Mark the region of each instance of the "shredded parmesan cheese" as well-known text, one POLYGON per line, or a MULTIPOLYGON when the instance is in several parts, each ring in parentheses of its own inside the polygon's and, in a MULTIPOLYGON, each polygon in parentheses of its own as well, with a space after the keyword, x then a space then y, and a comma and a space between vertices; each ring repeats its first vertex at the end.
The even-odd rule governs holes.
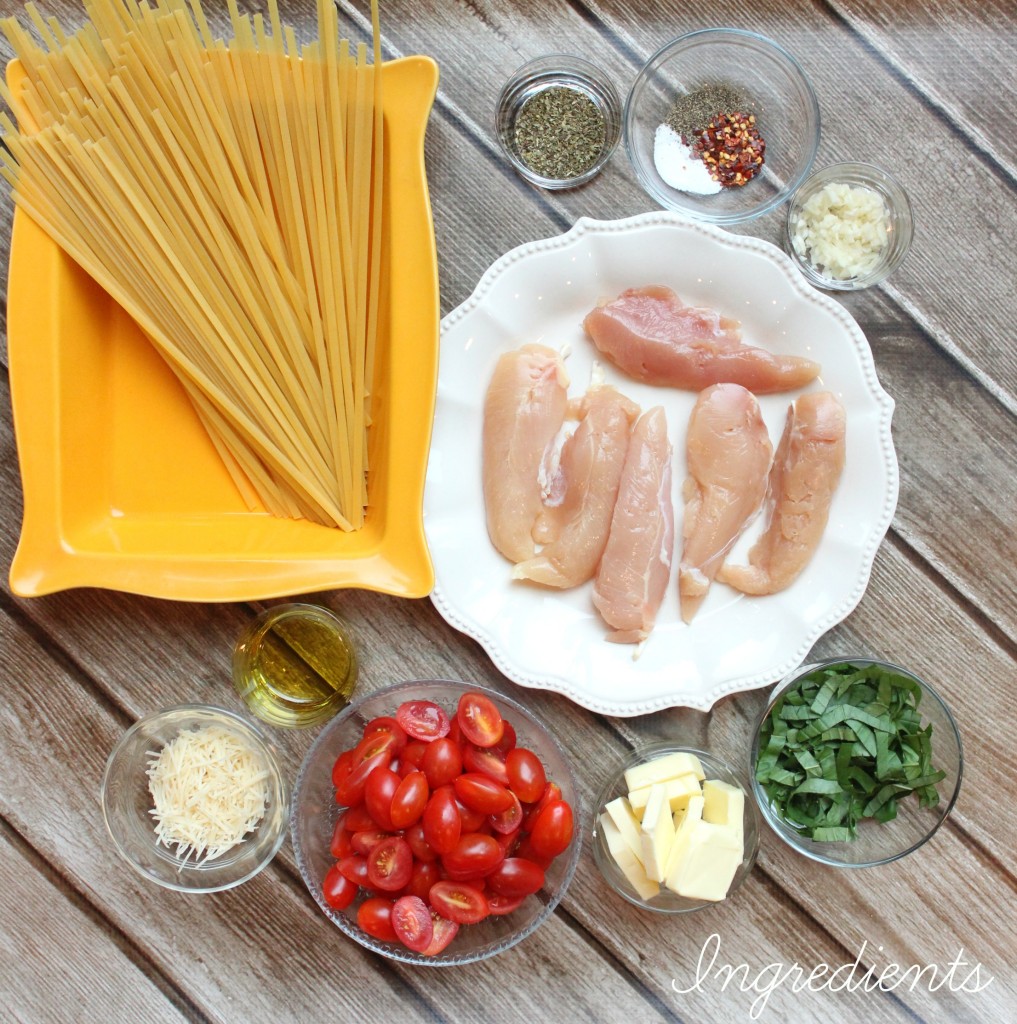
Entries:
POLYGON ((791 237, 795 251, 826 277, 837 280, 848 280, 866 275, 875 268, 888 245, 889 219, 884 199, 872 189, 833 181, 808 199, 793 219, 791 237))
POLYGON ((265 813, 268 796, 268 772, 260 755, 238 735, 220 726, 205 726, 183 731, 159 752, 149 752, 149 786, 154 802, 153 815, 158 841, 174 850, 186 865, 191 858, 198 864, 214 860, 244 840, 245 836, 256 828, 265 813))

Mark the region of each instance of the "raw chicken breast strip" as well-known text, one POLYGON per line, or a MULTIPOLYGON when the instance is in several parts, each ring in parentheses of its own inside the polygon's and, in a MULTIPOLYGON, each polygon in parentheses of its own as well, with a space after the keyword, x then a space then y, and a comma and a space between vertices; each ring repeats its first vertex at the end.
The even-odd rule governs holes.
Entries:
POLYGON ((541 486, 539 476, 541 465, 564 422, 567 405, 568 378, 560 354, 545 346, 528 345, 502 355, 497 364, 485 397, 483 427, 483 487, 488 533, 496 549, 512 562, 520 562, 531 557, 535 550, 532 532, 535 521, 542 508, 541 486))
POLYGON ((684 486, 685 513, 683 527, 684 546, 679 567, 679 590, 682 620, 691 622, 731 547, 761 507, 766 491, 772 448, 755 396, 738 384, 718 384, 701 392, 691 413, 687 435, 687 460, 689 476, 684 486))
POLYGON ((769 521, 765 531, 748 553, 749 565, 724 565, 716 577, 743 592, 754 595, 771 594, 784 589, 796 579, 814 555, 827 524, 832 498, 844 467, 846 422, 844 409, 838 398, 828 391, 800 396, 789 408, 785 428, 775 455, 768 486, 769 521))
POLYGON ((645 639, 652 629, 670 577, 674 540, 674 515, 671 494, 671 446, 667 438, 667 426, 663 407, 655 407, 643 414, 633 427, 607 543, 595 580, 593 603, 613 631, 606 636, 610 642, 637 643, 645 639))
POLYGON ((529 580, 551 587, 565 588, 579 585, 593 577, 606 545, 628 446, 631 426, 639 412, 638 406, 610 386, 595 386, 570 408, 570 414, 580 419, 579 425, 563 446, 558 471, 563 480, 560 488, 563 494, 560 504, 546 508, 539 516, 535 535, 556 538, 533 557, 515 566, 512 577, 529 580))
POLYGON ((684 306, 674 291, 661 285, 626 290, 618 298, 589 312, 582 325, 597 347, 631 377, 650 383, 697 391, 715 383, 736 382, 758 394, 786 391, 805 385, 820 373, 820 365, 798 356, 776 354, 741 343, 740 322, 722 316, 710 309, 684 306))

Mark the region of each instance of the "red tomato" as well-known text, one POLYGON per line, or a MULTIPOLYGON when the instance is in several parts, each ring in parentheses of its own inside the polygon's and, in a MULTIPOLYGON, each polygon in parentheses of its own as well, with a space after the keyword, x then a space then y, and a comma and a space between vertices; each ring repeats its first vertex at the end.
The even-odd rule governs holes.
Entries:
POLYGON ((414 740, 416 741, 407 744, 400 754, 400 765, 406 764, 411 766, 415 770, 421 769, 424 756, 432 744, 414 740))
POLYGON ((347 777, 351 769, 353 760, 353 750, 348 750, 341 753, 337 758, 333 766, 331 779, 334 786, 338 787, 343 780, 347 777))
POLYGON ((440 854, 449 852, 456 847, 462 831, 462 823, 456 802, 454 791, 451 786, 438 787, 431 796, 422 816, 423 837, 432 849, 440 854))
POLYGON ((512 796, 509 790, 488 776, 478 773, 466 773, 456 779, 454 785, 457 798, 466 806, 485 815, 497 814, 508 809, 512 804, 512 796))
POLYGON ((505 763, 509 786, 524 804, 540 800, 547 786, 546 774, 543 765, 534 753, 524 748, 515 748, 506 755, 505 763))
POLYGON ((536 864, 523 858, 514 857, 503 860, 486 878, 488 886, 493 893, 508 897, 523 897, 540 890, 544 884, 545 877, 544 870, 536 864))
POLYGON ((504 727, 504 731, 501 739, 491 749, 498 752, 503 759, 508 752, 517 745, 517 735, 515 730, 511 723, 507 719, 503 719, 504 727))
POLYGON ((488 914, 487 902, 483 892, 476 887, 465 883, 444 880, 435 883, 430 892, 429 899, 431 906, 439 915, 459 924, 472 924, 483 920, 488 914))
POLYGON ((435 703, 424 700, 403 702, 396 711, 397 722, 408 735, 423 741, 430 741, 446 735, 450 727, 450 721, 445 711, 435 703))
POLYGON ((364 789, 368 776, 377 768, 386 768, 391 760, 391 752, 383 750, 354 766, 347 777, 336 787, 336 803, 350 807, 361 803, 364 796, 364 789))
POLYGON ((371 720, 364 728, 363 737, 365 739, 378 733, 388 732, 392 734, 396 741, 395 752, 401 751, 407 745, 407 736, 394 717, 382 716, 371 720))
POLYGON ((504 722, 500 713, 494 703, 486 695, 475 693, 466 693, 461 696, 457 708, 457 717, 462 735, 465 739, 479 747, 492 747, 501 740, 504 732, 504 722))
POLYGON ((432 941, 422 954, 426 956, 433 956, 443 951, 455 937, 459 929, 459 924, 440 915, 431 909, 431 914, 433 929, 432 941))
POLYGON ((522 839, 522 831, 518 829, 508 834, 495 833, 493 837, 502 849, 503 857, 514 856, 519 846, 522 839))
POLYGON ((536 819, 549 802, 562 799, 562 794, 559 786, 553 782, 548 782, 540 799, 535 805, 527 809, 524 819, 523 826, 524 831, 530 832, 536 819))
POLYGON ((490 914, 500 916, 506 915, 516 910, 525 901, 525 896, 515 897, 509 897, 497 894, 494 894, 487 897, 487 901, 490 914))
POLYGON ((441 880, 441 874, 437 862, 427 863, 418 861, 414 863, 411 878, 407 888, 409 894, 415 895, 426 901, 429 896, 430 889, 436 881, 441 880))
POLYGON ((380 941, 397 941, 397 936, 391 919, 392 915, 393 901, 385 898, 373 897, 364 901, 358 909, 357 918, 358 924, 362 930, 380 941))
POLYGON ((462 747, 466 742, 462 735, 460 726, 457 717, 453 717, 450 724, 450 729, 447 737, 454 742, 458 746, 462 747))
POLYGON ((463 766, 468 772, 484 774, 494 779, 504 786, 508 786, 510 781, 503 756, 493 748, 481 748, 468 743, 463 750, 463 766))
POLYGON ((372 760, 377 755, 383 752, 389 754, 389 762, 393 759, 396 753, 399 741, 393 733, 383 731, 374 733, 363 738, 353 750, 352 764, 354 768, 366 761, 372 760))
POLYGON ((437 860, 438 854, 425 839, 423 824, 418 822, 405 831, 404 836, 410 847, 416 861, 423 863, 430 863, 437 860))
POLYGON ((486 875, 500 863, 503 855, 500 845, 490 836, 475 832, 463 835, 454 849, 442 857, 442 863, 451 876, 455 876, 461 879, 486 875))
POLYGON ((353 851, 352 844, 352 834, 344 829, 337 827, 330 842, 330 854, 334 859, 339 860, 351 855, 353 851))
POLYGON ((503 835, 513 834, 520 830, 523 819, 523 811, 518 797, 510 791, 513 803, 505 810, 496 815, 490 816, 488 820, 495 831, 503 835))
POLYGON ((522 858, 533 862, 546 871, 550 868, 554 858, 541 855, 534 850, 531 845, 530 837, 527 834, 521 841, 514 851, 514 856, 522 858))
POLYGON ((364 805, 377 826, 387 831, 397 830, 391 819, 391 809, 394 796, 401 782, 400 777, 388 767, 378 767, 371 772, 366 781, 364 791, 364 805))
POLYGON ((405 829, 419 820, 428 801, 430 792, 425 774, 421 771, 414 771, 403 778, 395 792, 390 805, 390 819, 395 829, 405 829))
POLYGON ((351 837, 351 848, 357 854, 365 856, 369 853, 381 842, 390 837, 394 833, 375 827, 371 829, 353 833, 351 837))
POLYGON ((340 871, 337 864, 334 864, 326 874, 322 884, 322 895, 326 903, 331 907, 338 910, 344 909, 350 905, 358 892, 358 885, 346 878, 340 871))
POLYGON ((375 829, 377 824, 363 805, 359 805, 347 809, 343 814, 344 827, 348 832, 353 833, 375 829))
POLYGON ((372 888, 385 891, 393 891, 401 889, 410 881, 412 875, 413 855, 407 842, 400 836, 391 836, 372 848, 366 858, 369 883, 372 888))
POLYGON ((426 776, 428 783, 432 789, 451 783, 462 772, 463 766, 462 756, 458 745, 447 736, 436 740, 427 746, 420 765, 426 776))
POLYGON ((397 938, 408 948, 417 952, 422 952, 427 949, 433 939, 433 927, 430 910, 421 898, 415 895, 406 895, 395 901, 391 911, 391 922, 397 938))
POLYGON ((461 822, 461 832, 470 832, 479 831, 487 821, 487 816, 480 812, 467 807, 456 798, 456 803, 461 822))
POLYGON ((534 823, 530 836, 530 843, 534 851, 544 857, 556 857, 568 847, 572 839, 574 828, 573 813, 569 804, 563 800, 551 801, 541 812, 534 823))
POLYGON ((339 861, 337 867, 342 875, 359 886, 369 887, 369 882, 366 859, 363 855, 351 855, 339 861))

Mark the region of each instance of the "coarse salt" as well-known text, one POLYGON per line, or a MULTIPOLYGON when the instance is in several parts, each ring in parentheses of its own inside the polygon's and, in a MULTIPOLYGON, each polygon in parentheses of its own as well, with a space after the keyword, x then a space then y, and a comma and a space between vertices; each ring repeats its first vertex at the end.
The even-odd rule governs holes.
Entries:
POLYGON ((692 194, 706 195, 715 194, 721 191, 721 184, 712 178, 706 165, 668 124, 660 124, 656 130, 654 141, 654 164, 663 181, 672 188, 692 194))

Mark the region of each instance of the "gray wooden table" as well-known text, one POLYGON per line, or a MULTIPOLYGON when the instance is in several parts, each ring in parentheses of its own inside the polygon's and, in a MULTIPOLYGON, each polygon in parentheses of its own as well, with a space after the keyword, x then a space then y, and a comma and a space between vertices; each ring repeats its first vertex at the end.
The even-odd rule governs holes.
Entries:
MULTIPOLYGON (((900 503, 860 606, 816 645, 816 654, 868 651, 905 663, 940 687, 958 718, 968 753, 963 791, 948 823, 919 854, 880 869, 838 873, 800 858, 766 832, 757 866, 738 898, 701 914, 664 919, 639 913, 608 890, 585 849, 575 880, 554 916, 528 940, 491 961, 448 971, 405 969, 364 951, 325 921, 303 887, 288 843, 267 871, 230 893, 190 898, 147 885, 116 857, 98 811, 99 782, 108 751, 132 721, 158 707, 191 699, 239 706, 228 684, 231 644, 259 605, 176 603, 90 589, 27 600, 0 594, 0 1019, 126 1021, 496 1020, 747 1021, 758 993, 709 979, 691 993, 704 944, 719 936, 718 963, 744 964, 761 989, 782 966, 888 965, 954 967, 949 984, 834 992, 775 987, 758 1019, 776 1021, 1011 1021, 1017 1018, 1017 759, 1015 528, 1017 521, 1017 342, 1014 335, 1017 237, 1017 4, 864 0, 661 3, 607 0, 533 3, 389 1, 382 11, 386 57, 425 52, 438 60, 442 78, 425 146, 438 249, 443 314, 458 306, 493 259, 520 242, 561 233, 581 215, 611 219, 651 209, 620 150, 602 176, 583 190, 552 195, 531 189, 507 168, 491 131, 500 83, 525 59, 562 48, 596 57, 624 91, 647 56, 668 39, 690 29, 724 24, 761 31, 796 53, 816 87, 825 120, 819 161, 870 159, 899 175, 914 203, 918 231, 909 259, 883 287, 841 298, 871 343, 880 380, 897 402, 893 430, 901 471, 900 503)), ((630 720, 598 717, 555 695, 522 690, 500 675, 479 647, 447 626, 429 603, 342 590, 313 596, 351 620, 362 641, 364 691, 401 679, 438 676, 480 681, 523 700, 552 727, 580 765, 586 800, 600 787, 605 766, 637 742, 678 738, 742 760, 763 691, 726 698, 709 714, 677 709, 630 720)), ((2 380, 0 563, 11 564, 22 511, 6 372, 2 380)), ((315 734, 277 732, 291 778, 315 734)), ((739 229, 778 242, 779 210, 739 229)), ((43 7, 74 25, 82 16, 73 0, 49 0, 43 7)), ((297 0, 282 5, 292 20, 309 21, 313 4, 297 0)), ((9 250, 11 207, 0 206, 0 248, 9 250)), ((365 11, 342 4, 353 31, 363 30, 365 11)))

